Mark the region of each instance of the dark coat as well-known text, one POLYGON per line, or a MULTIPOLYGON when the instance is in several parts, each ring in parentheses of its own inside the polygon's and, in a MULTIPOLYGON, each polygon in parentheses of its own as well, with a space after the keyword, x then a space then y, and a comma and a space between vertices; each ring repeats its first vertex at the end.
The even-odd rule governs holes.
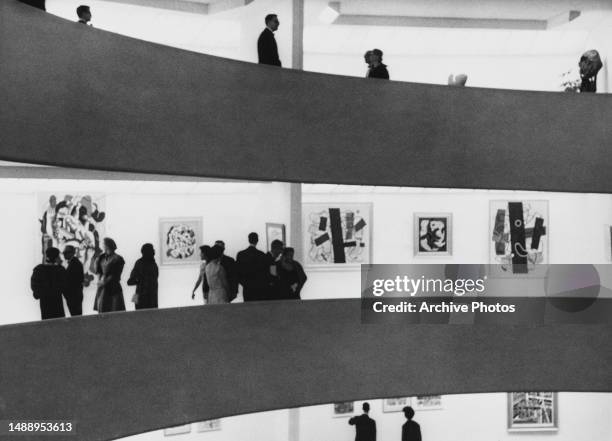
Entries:
POLYGON ((386 65, 381 63, 378 66, 370 68, 368 75, 368 79, 369 78, 389 79, 389 74, 386 65))
POLYGON ((402 427, 402 441, 420 441, 422 440, 421 436, 420 425, 414 421, 408 420, 402 427))
POLYGON ((47 319, 65 317, 63 305, 62 295, 66 282, 66 271, 61 265, 41 264, 34 268, 31 278, 31 287, 34 298, 40 300, 41 319, 47 319))
POLYGON ((121 311, 125 311, 125 304, 120 280, 125 263, 124 259, 119 254, 108 255, 104 253, 100 255, 96 264, 96 272, 99 276, 100 280, 96 295, 95 305, 94 309, 100 313, 104 312, 121 311))
POLYGON ((141 258, 136 261, 129 278, 127 282, 129 286, 136 286, 134 301, 136 309, 154 308, 158 308, 158 283, 159 269, 154 259, 149 259, 141 258))
POLYGON ((277 44, 274 35, 272 31, 266 27, 261 33, 258 39, 257 45, 258 51, 258 59, 260 64, 265 64, 277 66, 281 66, 281 62, 279 58, 277 44))
POLYGON ((307 279, 305 272, 301 264, 296 261, 292 262, 293 269, 289 270, 285 268, 281 262, 277 262, 276 264, 278 279, 278 293, 280 299, 300 299, 300 292, 307 279), (297 283, 297 288, 294 292, 291 286, 297 283))
POLYGON ((376 441, 376 424, 374 420, 370 418, 367 414, 361 414, 363 415, 353 417, 349 419, 348 423, 351 425, 355 425, 356 431, 355 441, 376 441))
POLYGON ((238 280, 243 287, 243 293, 244 301, 250 301, 265 300, 268 295, 269 270, 268 259, 266 254, 252 246, 246 249, 241 251, 237 254, 236 262, 237 266, 238 280))
POLYGON ((66 270, 66 284, 64 294, 71 316, 82 315, 83 288, 84 278, 84 271, 83 266, 77 257, 74 257, 69 260, 66 270))
POLYGON ((233 300, 237 297, 238 289, 238 282, 237 265, 235 260, 229 256, 223 255, 221 258, 220 263, 225 271, 226 278, 228 282, 229 286, 228 299, 230 303, 233 300))

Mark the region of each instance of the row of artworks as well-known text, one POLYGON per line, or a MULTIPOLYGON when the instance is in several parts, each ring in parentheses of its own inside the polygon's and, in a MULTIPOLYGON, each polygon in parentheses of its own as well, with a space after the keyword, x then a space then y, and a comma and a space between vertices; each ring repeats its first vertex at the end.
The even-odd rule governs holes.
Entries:
MULTIPOLYGON (((372 203, 342 204, 304 204, 303 210, 304 216, 303 222, 306 265, 323 267, 327 266, 371 264, 372 203)), ((510 273, 528 273, 534 270, 538 264, 548 263, 547 240, 548 216, 548 201, 490 201, 490 263, 499 265, 502 271, 510 273)), ((452 213, 414 213, 413 238, 415 256, 452 256, 452 213)))

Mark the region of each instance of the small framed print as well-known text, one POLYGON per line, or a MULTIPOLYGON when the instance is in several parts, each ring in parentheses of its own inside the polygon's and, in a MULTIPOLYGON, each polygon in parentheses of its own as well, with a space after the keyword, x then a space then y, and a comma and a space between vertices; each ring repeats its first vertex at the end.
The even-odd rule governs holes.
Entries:
POLYGON ((558 430, 557 411, 557 394, 553 392, 513 392, 508 394, 508 431, 554 431, 558 430))
POLYGON ((452 213, 414 213, 414 256, 452 256, 452 213))
POLYGON ((426 396, 416 396, 413 401, 413 407, 415 411, 432 410, 438 410, 442 409, 442 395, 428 395, 426 396))
POLYGON ((399 398, 389 398, 383 399, 383 412, 387 413, 394 412, 401 412, 405 406, 411 406, 411 398, 407 397, 401 397, 399 398))
POLYGON ((191 424, 187 424, 185 425, 172 427, 164 429, 164 436, 178 435, 181 434, 190 433, 191 431, 191 424))
POLYGON ((159 220, 160 240, 160 261, 162 265, 196 265, 200 263, 199 247, 202 243, 202 218, 162 218, 159 220))
POLYGON ((266 223, 266 240, 267 246, 266 251, 270 251, 272 241, 279 240, 283 242, 284 246, 287 246, 286 237, 286 229, 284 224, 276 223, 266 223))
POLYGON ((341 402, 333 404, 333 417, 348 417, 353 416, 355 411, 354 408, 354 402, 341 402))
POLYGON ((196 431, 199 432, 204 432, 221 430, 221 420, 219 419, 215 419, 213 420, 209 420, 196 423, 196 431))

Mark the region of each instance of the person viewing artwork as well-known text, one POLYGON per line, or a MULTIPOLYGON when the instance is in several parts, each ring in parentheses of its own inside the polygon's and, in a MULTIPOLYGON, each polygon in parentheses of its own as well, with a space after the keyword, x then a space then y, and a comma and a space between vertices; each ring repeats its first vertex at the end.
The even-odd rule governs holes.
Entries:
POLYGON ((307 278, 302 266, 300 263, 294 260, 294 249, 290 247, 283 248, 283 250, 279 261, 276 262, 276 267, 277 271, 279 298, 282 299, 300 299, 300 293, 302 288, 306 282, 307 278))
POLYGON ((210 250, 207 262, 205 266, 205 274, 209 289, 207 301, 206 304, 218 304, 229 303, 229 294, 230 288, 225 269, 223 267, 221 263, 221 258, 223 254, 222 246, 214 245, 210 250))
POLYGON ((382 63, 383 53, 380 49, 372 49, 370 56, 370 69, 368 73, 368 78, 389 79, 389 75, 388 70, 386 65, 382 63))
POLYGON ((225 255, 225 242, 222 240, 216 240, 214 244, 220 246, 222 252, 220 262, 225 271, 227 279, 229 286, 229 290, 228 294, 229 296, 228 301, 231 302, 237 297, 238 291, 238 285, 237 274, 236 261, 232 257, 225 255))
POLYGON ((63 253, 66 264, 66 282, 63 294, 71 316, 82 315, 83 289, 84 279, 84 273, 83 266, 77 257, 75 247, 71 245, 67 245, 64 249, 63 253))
POLYGON ((407 420, 402 427, 402 436, 401 441, 422 441, 420 425, 413 420, 414 415, 415 413, 412 407, 407 406, 402 409, 407 420))
POLYGON ((129 278, 127 282, 128 286, 136 286, 136 290, 132 300, 135 304, 135 309, 158 308, 158 283, 159 269, 154 257, 155 255, 155 250, 152 244, 146 243, 141 248, 141 255, 143 256, 136 261, 129 278))
POLYGON ((54 247, 50 247, 45 250, 46 259, 44 263, 37 265, 34 269, 31 278, 31 288, 35 299, 39 300, 41 313, 41 320, 65 317, 62 296, 66 281, 66 270, 61 266, 61 262, 59 249, 54 247))
POLYGON ((369 50, 365 52, 364 56, 364 60, 367 66, 367 69, 365 77, 368 78, 370 73, 371 67, 371 61, 370 59, 372 54, 372 50, 369 50))
POLYGON ((267 292, 269 288, 269 257, 263 252, 257 248, 259 237, 257 233, 253 232, 248 235, 249 247, 239 252, 236 259, 239 281, 243 288, 243 297, 245 302, 264 300, 268 298, 267 292))
POLYGON ((78 18, 78 23, 79 23, 91 26, 90 22, 92 17, 91 10, 90 12, 90 7, 86 5, 79 5, 81 6, 77 7, 76 11, 78 18))
POLYGON ((202 245, 204 246, 200 246, 200 258, 201 260, 199 270, 199 275, 192 292, 191 298, 195 300, 195 294, 199 286, 202 285, 203 300, 206 301, 208 295, 209 289, 208 284, 206 280, 205 268, 210 254, 211 247, 207 245, 202 245))
POLYGON ((281 62, 279 57, 277 44, 273 33, 279 28, 279 21, 276 14, 268 14, 265 19, 266 28, 261 33, 257 41, 258 57, 259 64, 266 64, 281 67, 281 62))
POLYGON ((125 263, 124 259, 116 253, 117 246, 114 240, 110 238, 104 238, 103 243, 104 254, 100 255, 96 263, 96 273, 99 278, 98 286, 95 300, 94 309, 100 313, 116 311, 125 311, 125 304, 120 280, 125 263))
POLYGON ((355 441, 376 441, 376 422, 368 415, 370 408, 369 403, 365 402, 362 406, 363 411, 362 415, 353 417, 349 419, 348 424, 350 425, 354 425, 356 432, 355 441))

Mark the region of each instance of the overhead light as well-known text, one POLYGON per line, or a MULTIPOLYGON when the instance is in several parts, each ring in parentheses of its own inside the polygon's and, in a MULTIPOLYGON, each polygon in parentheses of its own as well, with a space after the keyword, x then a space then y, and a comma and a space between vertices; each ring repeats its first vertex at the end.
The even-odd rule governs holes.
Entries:
POLYGON ((331 24, 339 17, 340 13, 340 2, 329 2, 327 6, 323 10, 319 16, 319 21, 325 24, 331 24))

